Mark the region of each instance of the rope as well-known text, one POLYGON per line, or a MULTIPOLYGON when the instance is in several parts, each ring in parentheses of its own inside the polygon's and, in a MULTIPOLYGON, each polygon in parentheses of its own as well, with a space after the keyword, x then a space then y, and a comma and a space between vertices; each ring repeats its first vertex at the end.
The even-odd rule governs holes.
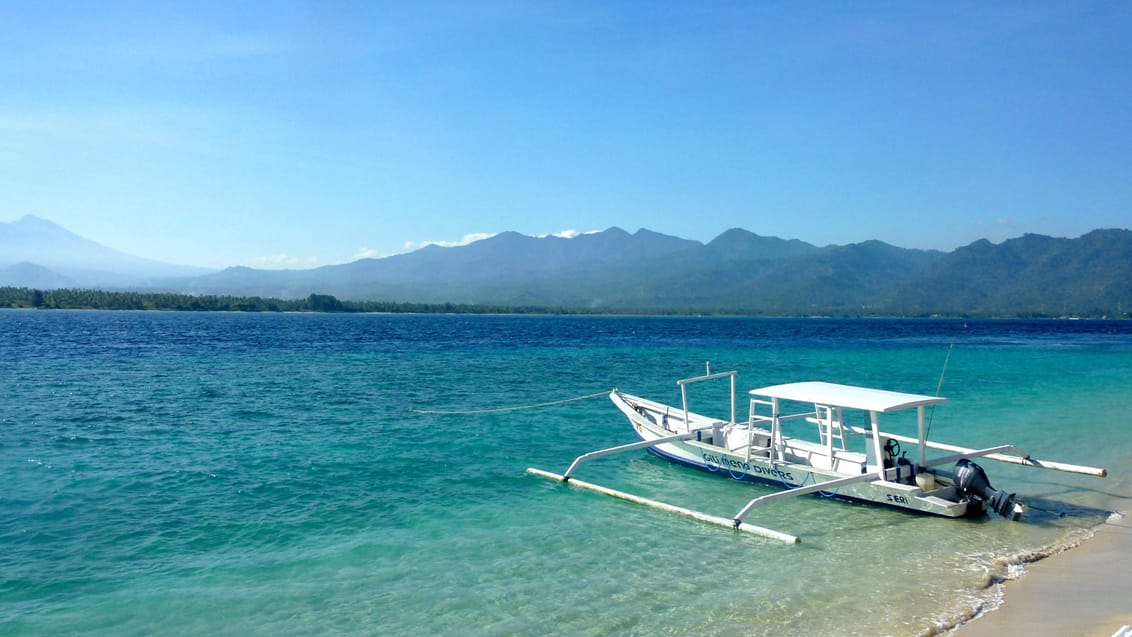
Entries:
POLYGON ((741 480, 747 476, 748 470, 747 468, 743 468, 737 477, 735 472, 731 468, 729 462, 728 468, 728 472, 730 476, 733 480, 741 480))
MULTIPOLYGON (((791 485, 781 478, 780 481, 787 490, 791 490, 802 487, 812 479, 816 485, 816 479, 814 476, 813 472, 809 472, 804 480, 796 486, 791 485)), ((841 487, 837 487, 833 492, 829 492, 822 490, 816 492, 821 496, 827 498, 836 497, 841 487)))
POLYGON ((529 405, 473 410, 429 410, 410 408, 410 412, 426 415, 473 415, 498 413, 547 407, 579 401, 607 395, 608 391, 603 391, 581 396, 560 400, 529 405))
POLYGON ((790 484, 783 478, 779 475, 779 480, 785 489, 791 490, 805 486, 807 482, 814 478, 816 484, 816 480, 812 472, 809 472, 806 477, 802 482, 795 486, 790 484))

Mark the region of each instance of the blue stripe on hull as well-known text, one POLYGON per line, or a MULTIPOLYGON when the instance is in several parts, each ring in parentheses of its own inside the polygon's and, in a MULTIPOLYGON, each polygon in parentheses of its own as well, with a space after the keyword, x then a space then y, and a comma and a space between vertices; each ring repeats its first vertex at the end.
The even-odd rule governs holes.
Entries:
POLYGON ((708 465, 701 463, 692 462, 680 457, 668 454, 656 447, 648 447, 647 451, 674 464, 694 468, 708 473, 722 475, 737 481, 758 483, 787 488, 791 488, 797 485, 792 485, 779 479, 774 479, 753 475, 749 473, 735 472, 722 467, 714 468, 708 465))
MULTIPOLYGON (((802 485, 792 485, 784 481, 753 475, 749 473, 737 474, 725 468, 712 468, 707 465, 688 461, 682 458, 670 455, 660 450, 656 447, 648 447, 646 451, 674 464, 694 468, 705 472, 730 478, 737 481, 766 484, 784 489, 794 488, 802 485)), ((908 513, 932 515, 931 511, 919 511, 875 501, 840 494, 835 492, 831 494, 823 492, 814 494, 847 502, 879 506, 908 513)))

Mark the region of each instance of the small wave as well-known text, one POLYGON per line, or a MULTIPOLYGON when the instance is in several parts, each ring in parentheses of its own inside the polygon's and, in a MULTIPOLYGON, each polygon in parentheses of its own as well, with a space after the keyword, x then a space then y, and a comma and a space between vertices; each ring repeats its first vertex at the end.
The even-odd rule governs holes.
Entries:
POLYGON ((992 560, 991 567, 988 571, 988 587, 1007 581, 1018 579, 1024 574, 1026 566, 1051 556, 1056 555, 1076 547, 1094 536, 1096 532, 1096 527, 1074 529, 1057 541, 1047 546, 1019 551, 1009 555, 998 557, 992 560))
POLYGON ((990 590, 990 594, 982 594, 968 600, 968 604, 957 609, 950 615, 936 620, 934 624, 917 633, 915 637, 935 637, 953 634, 955 630, 987 612, 995 610, 1001 605, 1004 596, 1000 586, 990 590))
POLYGON ((53 437, 52 442, 59 445, 76 444, 90 444, 96 442, 93 438, 84 435, 70 434, 61 434, 53 437))

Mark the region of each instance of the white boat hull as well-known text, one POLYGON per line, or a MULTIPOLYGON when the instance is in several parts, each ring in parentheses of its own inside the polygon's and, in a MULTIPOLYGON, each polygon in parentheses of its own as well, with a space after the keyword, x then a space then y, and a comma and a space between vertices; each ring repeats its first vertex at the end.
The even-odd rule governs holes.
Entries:
MULTIPOLYGON (((729 448, 724 428, 728 423, 691 413, 685 423, 683 411, 639 397, 614 392, 610 398, 628 418, 636 434, 641 440, 648 441, 715 425, 715 429, 707 429, 697 438, 661 443, 648 450, 672 462, 737 480, 759 482, 785 489, 806 487, 879 470, 866 464, 863 455, 843 452, 830 457, 819 455, 820 445, 800 441, 788 441, 785 448, 791 451, 784 460, 770 458, 768 453, 749 452, 750 445, 729 448)), ((982 503, 954 497, 955 490, 944 477, 933 475, 938 484, 929 492, 917 485, 907 468, 894 467, 886 470, 886 480, 877 479, 845 484, 818 493, 823 496, 881 505, 951 518, 983 513, 982 503)), ((769 441, 770 432, 756 429, 753 437, 769 441)))

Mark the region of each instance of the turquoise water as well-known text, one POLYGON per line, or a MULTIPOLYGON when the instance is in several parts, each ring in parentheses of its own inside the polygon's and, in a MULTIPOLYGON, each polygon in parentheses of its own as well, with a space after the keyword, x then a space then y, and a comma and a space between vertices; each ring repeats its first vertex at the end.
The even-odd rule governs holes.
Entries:
MULTIPOLYGON (((0 632, 7 635, 304 635, 317 634, 548 635, 915 635, 937 633, 995 600, 992 583, 1025 559, 1077 541, 1132 492, 1127 466, 1132 448, 1126 408, 1132 395, 1132 324, 1120 322, 938 321, 684 318, 289 315, 3 311, 0 322, 0 632), (947 359, 941 393, 951 399, 932 418, 932 439, 974 446, 1013 442, 1035 456, 1110 468, 1104 480, 983 461, 992 482, 1033 507, 1023 520, 946 520, 808 496, 769 506, 752 521, 803 537, 793 546, 728 531, 526 475, 528 465, 561 473, 582 452, 633 440, 631 429, 605 397, 495 414, 421 415, 411 409, 472 410, 533 404, 618 389, 678 404, 677 379, 700 374, 709 359, 715 371, 739 370, 741 389, 794 380, 819 379, 934 394, 947 359)), ((729 518, 754 494, 771 491, 669 464, 642 451, 586 464, 577 477, 729 518)))

